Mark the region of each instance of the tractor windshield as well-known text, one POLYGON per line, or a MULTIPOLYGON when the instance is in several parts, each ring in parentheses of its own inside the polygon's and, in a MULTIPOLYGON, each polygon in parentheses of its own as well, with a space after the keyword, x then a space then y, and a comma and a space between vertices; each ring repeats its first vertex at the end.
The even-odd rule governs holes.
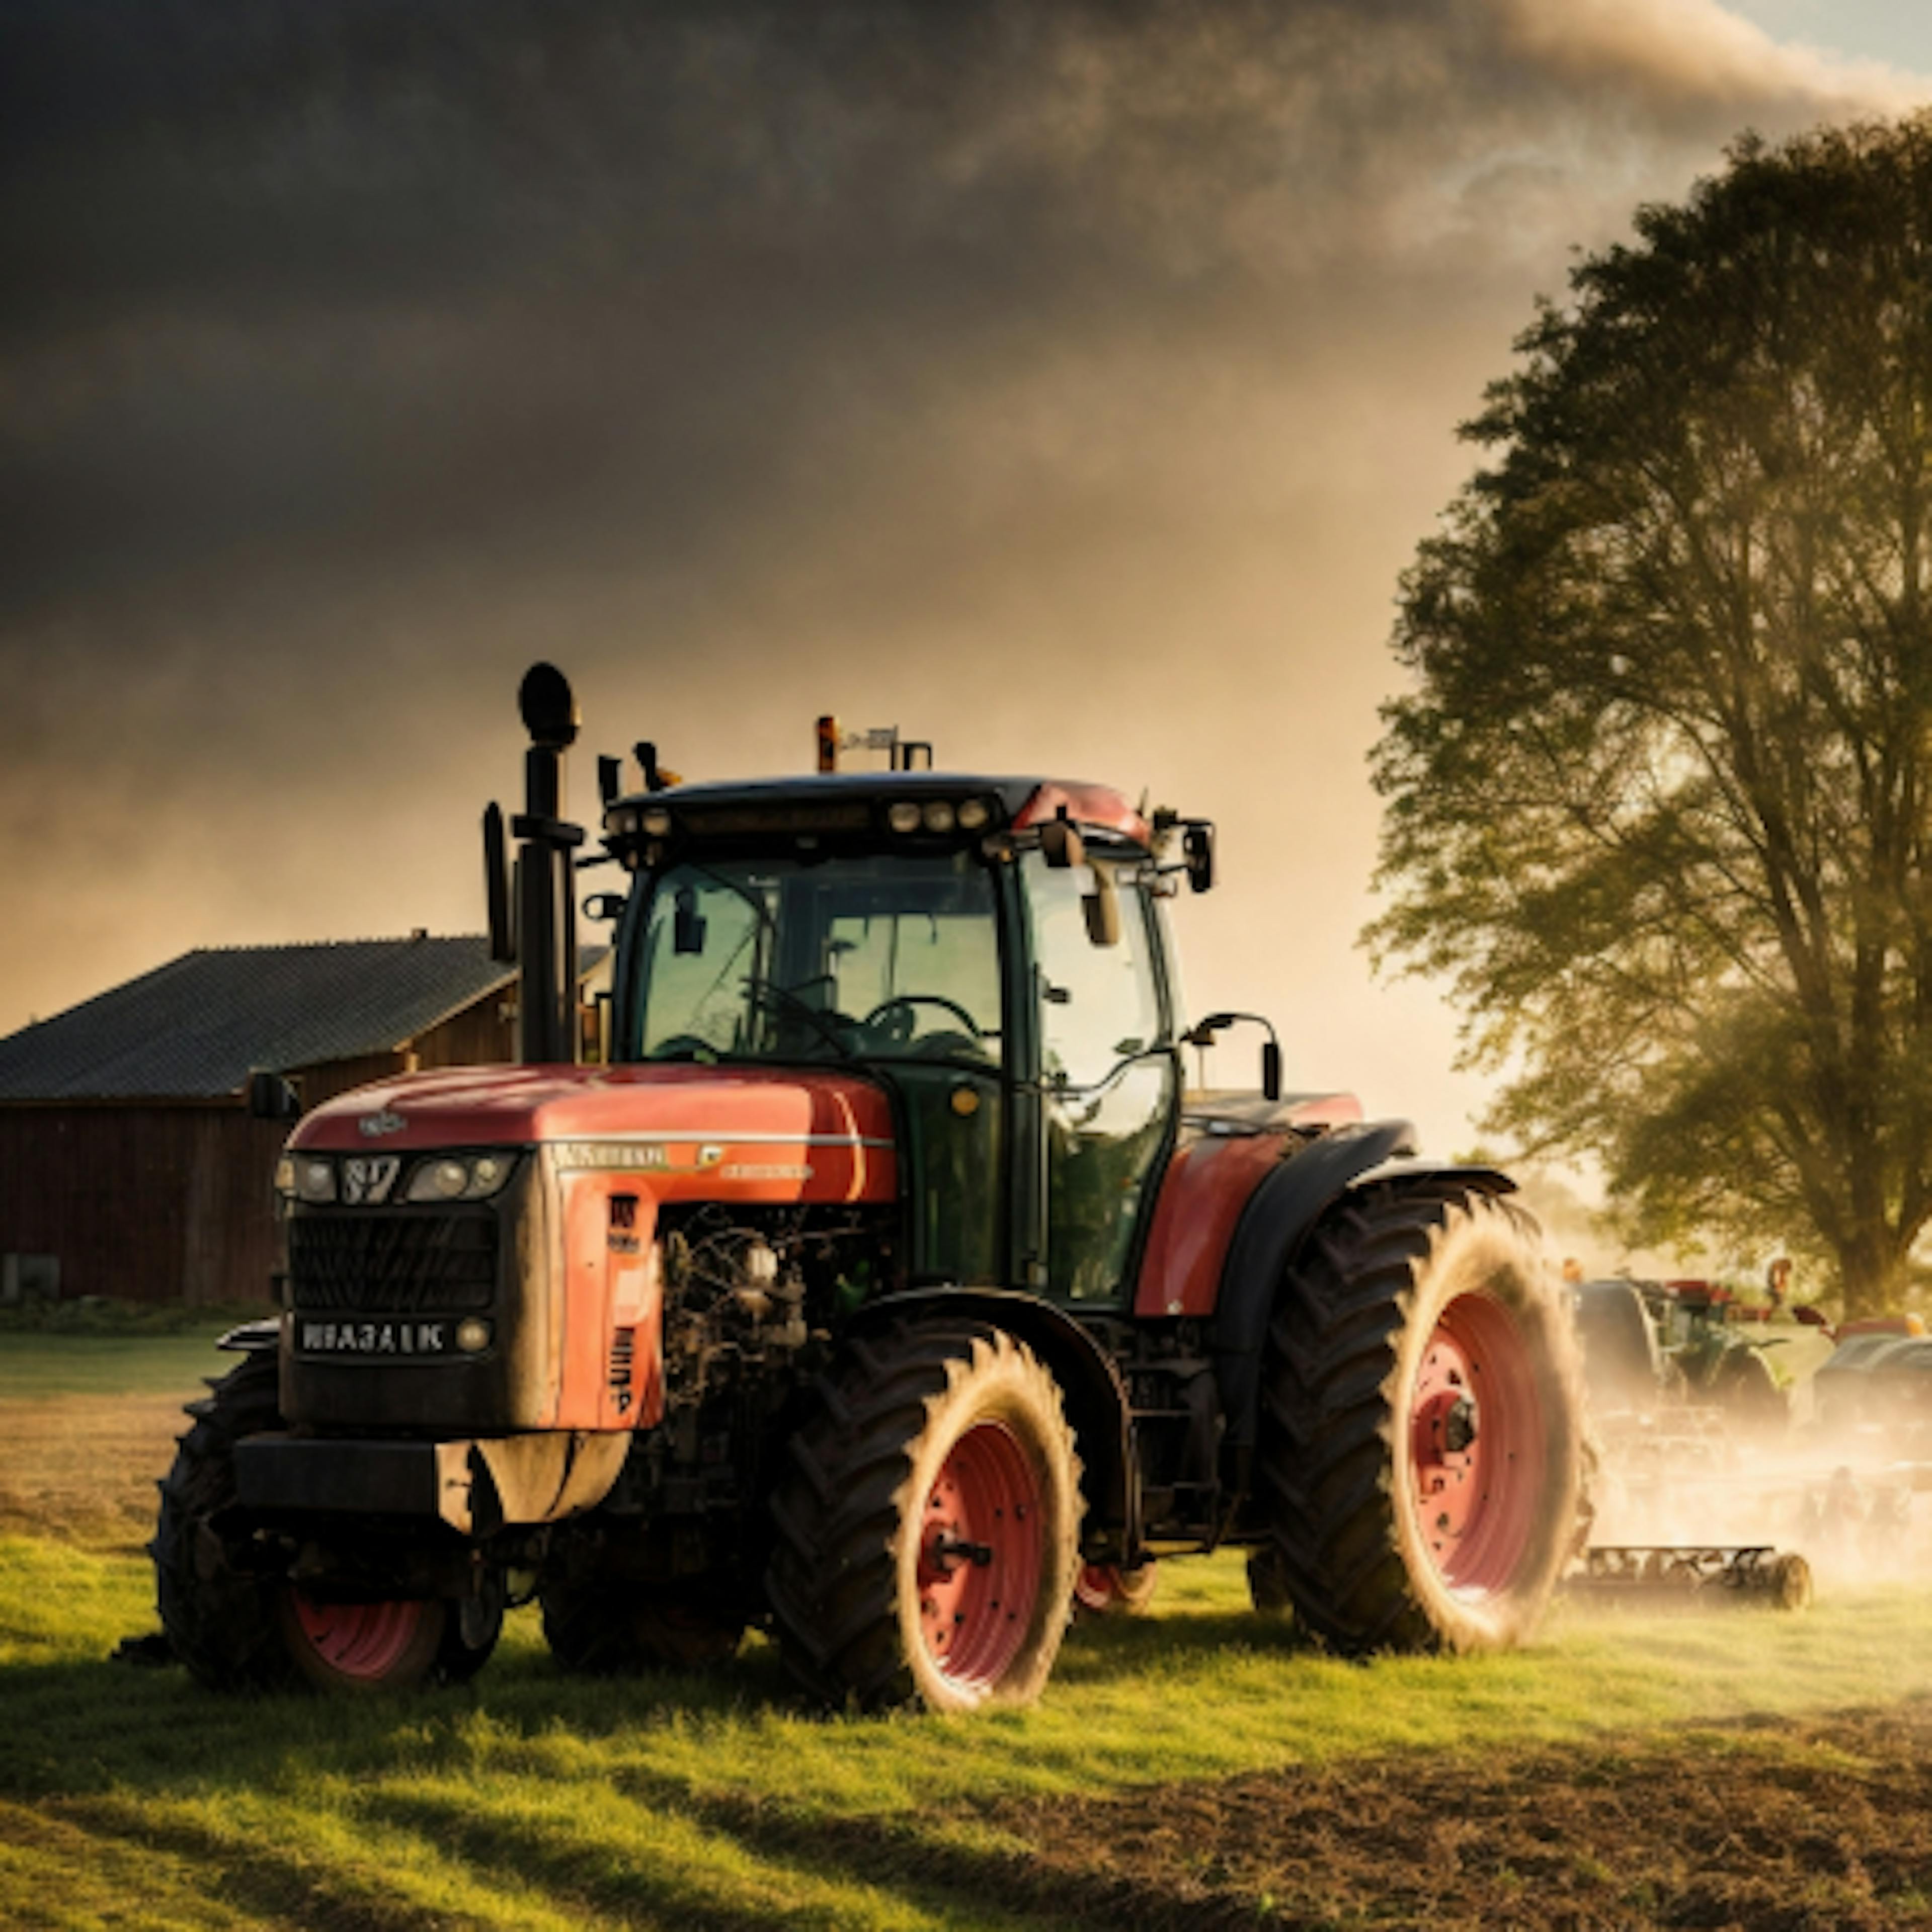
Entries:
POLYGON ((890 1058, 999 1059, 1002 1018, 996 906, 991 876, 973 854, 850 855, 816 860, 730 858, 675 864, 657 879, 630 952, 636 981, 634 1057, 654 1060, 751 1058, 781 1060, 890 1058))

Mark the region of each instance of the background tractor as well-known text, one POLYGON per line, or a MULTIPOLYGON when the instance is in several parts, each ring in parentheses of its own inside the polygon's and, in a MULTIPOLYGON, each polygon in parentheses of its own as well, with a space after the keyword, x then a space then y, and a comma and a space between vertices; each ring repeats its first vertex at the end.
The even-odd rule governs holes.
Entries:
POLYGON ((771 1632, 796 1682, 828 1702, 956 1709, 1035 1696, 1052 1667, 1076 1588, 1132 1602, 1154 1558, 1244 1546, 1258 1606, 1286 1609, 1336 1651, 1495 1646, 1532 1627, 1576 1540, 1580 1405, 1568 1312, 1503 1174, 1418 1160, 1406 1122, 1365 1120, 1346 1095, 1283 1096, 1271 1029, 1258 1091, 1185 1092, 1183 1052, 1252 1016, 1184 1019, 1165 915, 1169 895, 1214 883, 1214 830, 1084 782, 947 774, 892 738, 890 771, 838 772, 837 727, 823 721, 818 774, 743 783, 674 784, 642 745, 637 792, 604 760, 602 848, 565 817, 564 754, 578 728, 567 683, 546 665, 526 677, 526 807, 484 821, 493 935, 520 968, 520 1065, 416 1074, 331 1101, 294 1127, 280 1177, 286 1245, 282 1316, 227 1338, 242 1360, 200 1403, 164 1489, 154 1550, 161 1618, 176 1654, 214 1688, 308 1680, 352 1691, 472 1673, 488 1658, 506 1604, 535 1595, 558 1662, 585 1671, 722 1660, 754 1624, 771 1632), (614 925, 614 974, 597 1064, 578 1064, 577 873, 596 865, 622 882, 585 908, 614 925))

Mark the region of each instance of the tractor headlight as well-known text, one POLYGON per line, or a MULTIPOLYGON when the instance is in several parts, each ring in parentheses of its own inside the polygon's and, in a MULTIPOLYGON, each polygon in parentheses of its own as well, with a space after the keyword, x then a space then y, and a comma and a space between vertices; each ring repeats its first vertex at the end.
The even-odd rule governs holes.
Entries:
POLYGON ((321 1156, 298 1155, 292 1160, 293 1192, 302 1201, 311 1204, 332 1203, 338 1197, 334 1162, 321 1156))
POLYGON ((634 808, 620 807, 608 811, 604 816, 603 824, 606 833, 614 838, 630 838, 636 836, 639 830, 639 814, 634 808))
POLYGON ((652 807, 644 809, 640 815, 640 822, 643 832, 647 836, 654 838, 661 838, 668 836, 672 830, 672 818, 670 812, 663 807, 652 807))
POLYGON ((909 833, 918 830, 921 820, 920 809, 916 802, 909 800, 894 802, 889 808, 886 816, 889 826, 894 832, 902 834, 909 833))
POLYGON ((508 1179, 514 1163, 510 1158, 498 1154, 440 1156, 419 1162, 412 1172, 404 1197, 411 1202, 434 1202, 486 1198, 500 1191, 508 1179))
POLYGON ((950 833, 955 829, 956 814, 954 806, 949 800, 938 800, 929 802, 924 806, 922 815, 923 824, 928 831, 940 834, 950 833))
POLYGON ((970 798, 962 802, 957 808, 957 822, 961 829, 969 832, 979 831, 988 823, 992 814, 989 803, 983 799, 970 798))

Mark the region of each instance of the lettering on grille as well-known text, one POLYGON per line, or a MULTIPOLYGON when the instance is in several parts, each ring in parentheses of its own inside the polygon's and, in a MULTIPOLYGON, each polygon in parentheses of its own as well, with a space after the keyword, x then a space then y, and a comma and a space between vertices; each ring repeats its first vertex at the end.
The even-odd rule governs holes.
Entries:
POLYGON ((414 1322, 328 1320, 303 1316, 297 1318, 298 1352, 305 1354, 418 1357, 449 1352, 454 1324, 445 1321, 414 1322))

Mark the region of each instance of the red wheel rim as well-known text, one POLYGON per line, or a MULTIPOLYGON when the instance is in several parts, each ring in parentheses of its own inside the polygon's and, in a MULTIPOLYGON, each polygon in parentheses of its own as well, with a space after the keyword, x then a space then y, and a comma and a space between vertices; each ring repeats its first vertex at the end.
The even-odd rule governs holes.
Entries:
POLYGON ((1084 1564, 1076 1578, 1074 1593, 1076 1601, 1084 1608, 1094 1612, 1103 1612, 1113 1604, 1118 1593, 1116 1572, 1112 1566, 1099 1564, 1084 1564))
POLYGON ((954 1444, 926 1498, 921 1514, 916 1574, 920 1630, 929 1656, 947 1682, 962 1689, 983 1690, 998 1684, 1026 1639, 1039 1594, 1042 1565, 1040 1484, 1019 1441, 1003 1423, 987 1420, 973 1426, 954 1444))
POLYGON ((1451 1589, 1473 1597, 1508 1588, 1517 1574, 1534 1528, 1542 1471, 1542 1415, 1533 1362, 1521 1331, 1504 1304, 1486 1294, 1468 1294, 1450 1302, 1428 1339, 1415 1379, 1410 1410, 1409 1451, 1415 1520, 1424 1549, 1451 1589))
POLYGON ((318 1602, 298 1590, 291 1592, 295 1615, 302 1633, 322 1661, 341 1676, 368 1682, 380 1681, 394 1671, 415 1641, 429 1606, 421 1600, 404 1600, 367 1603, 318 1602))

